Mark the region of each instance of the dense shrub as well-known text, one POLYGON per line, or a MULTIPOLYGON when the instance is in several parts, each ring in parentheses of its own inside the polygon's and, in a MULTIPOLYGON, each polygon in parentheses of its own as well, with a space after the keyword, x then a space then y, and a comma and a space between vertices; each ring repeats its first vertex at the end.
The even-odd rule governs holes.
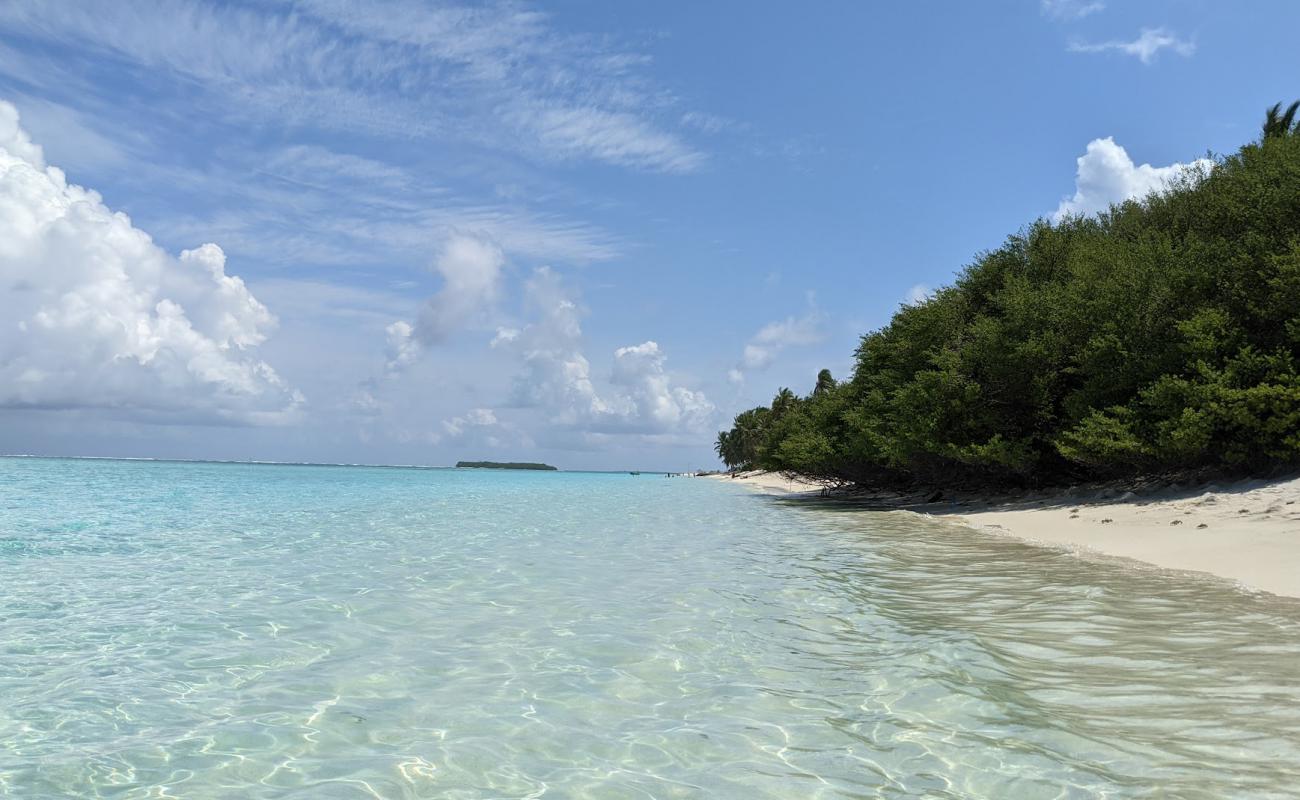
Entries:
POLYGON ((719 439, 719 454, 729 467, 789 470, 835 482, 874 484, 972 482, 997 485, 1059 482, 1202 466, 1250 472, 1300 464, 1300 135, 1275 107, 1262 139, 1148 197, 1118 205, 1098 216, 1036 222, 991 252, 981 254, 953 283, 922 303, 903 307, 886 327, 862 337, 852 378, 837 385, 824 370, 813 393, 801 398, 783 389, 771 406, 745 411, 719 439))

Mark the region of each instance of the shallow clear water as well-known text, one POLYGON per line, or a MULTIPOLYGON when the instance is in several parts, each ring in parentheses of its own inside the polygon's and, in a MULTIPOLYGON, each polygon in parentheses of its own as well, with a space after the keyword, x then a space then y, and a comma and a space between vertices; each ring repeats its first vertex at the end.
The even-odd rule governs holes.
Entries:
POLYGON ((0 794, 15 797, 588 798, 1269 798, 1300 793, 1300 602, 1243 594, 1224 584, 1092 561, 896 514, 799 507, 714 481, 645 476, 0 458, 0 794))

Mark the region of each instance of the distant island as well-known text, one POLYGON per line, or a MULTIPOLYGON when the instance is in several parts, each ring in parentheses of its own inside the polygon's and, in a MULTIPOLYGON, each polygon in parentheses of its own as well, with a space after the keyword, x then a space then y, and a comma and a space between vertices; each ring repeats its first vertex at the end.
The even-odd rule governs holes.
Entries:
POLYGON ((541 463, 523 462, 464 461, 459 461, 456 465, 457 468, 481 468, 488 469, 556 471, 557 467, 541 463))

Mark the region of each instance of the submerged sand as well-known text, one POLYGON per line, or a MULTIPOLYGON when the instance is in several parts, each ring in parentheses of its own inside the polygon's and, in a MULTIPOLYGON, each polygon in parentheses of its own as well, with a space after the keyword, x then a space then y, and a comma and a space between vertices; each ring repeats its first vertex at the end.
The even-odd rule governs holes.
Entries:
MULTIPOLYGON (((927 502, 919 498, 871 496, 873 506, 924 514, 990 533, 1010 535, 1037 543, 1141 561, 1167 569, 1208 573, 1237 582, 1244 588, 1300 598, 1300 482, 1299 478, 1280 481, 1257 480, 1189 487, 1167 486, 1136 492, 1110 488, 1031 493, 997 503, 968 498, 927 502)), ((791 497, 820 495, 822 485, 775 473, 751 472, 739 474, 733 479, 765 493, 791 497)))

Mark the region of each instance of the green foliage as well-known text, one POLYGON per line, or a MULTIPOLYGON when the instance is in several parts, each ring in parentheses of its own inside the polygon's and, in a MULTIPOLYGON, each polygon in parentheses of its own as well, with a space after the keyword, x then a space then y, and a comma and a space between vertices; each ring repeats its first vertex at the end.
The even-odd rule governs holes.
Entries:
POLYGON ((1124 470, 1145 465, 1149 459, 1149 449, 1134 432, 1131 424, 1132 416, 1128 408, 1120 406, 1104 411, 1092 411, 1075 425, 1061 434, 1054 442, 1057 449, 1066 459, 1092 468, 1100 472, 1111 470, 1124 470))
POLYGON ((823 369, 818 373, 816 384, 813 391, 813 396, 819 396, 835 389, 837 385, 829 369, 823 369))
POLYGON ((784 469, 831 481, 883 484, 961 482, 1000 485, 1056 482, 1194 467, 1255 471, 1300 464, 1300 131, 1300 103, 1269 109, 1262 137, 1206 170, 1190 170, 1170 187, 1141 200, 1124 202, 1097 216, 1037 221, 991 252, 981 253, 954 283, 922 303, 902 307, 887 326, 861 338, 851 379, 838 384, 824 369, 806 398, 782 388, 770 406, 745 411, 719 439, 719 453, 729 467, 784 469))
POLYGON ((1300 107, 1300 100, 1289 105, 1285 112, 1281 111, 1281 102, 1267 109, 1265 122, 1263 126, 1263 138, 1270 138, 1290 135, 1295 132, 1294 124, 1297 111, 1300 107))

